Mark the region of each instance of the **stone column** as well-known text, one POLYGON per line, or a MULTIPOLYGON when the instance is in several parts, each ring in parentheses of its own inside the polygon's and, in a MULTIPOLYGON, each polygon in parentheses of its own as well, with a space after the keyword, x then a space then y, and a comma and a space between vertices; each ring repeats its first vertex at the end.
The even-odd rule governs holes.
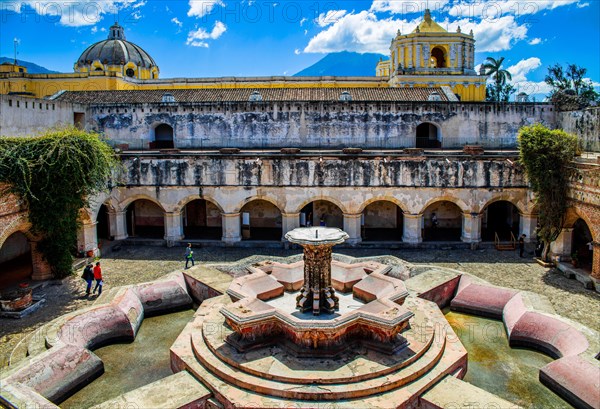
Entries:
POLYGON ((600 242, 593 242, 593 251, 592 270, 591 274, 594 279, 598 280, 596 284, 596 291, 600 291, 600 242))
POLYGON ((241 226, 240 213, 222 213, 222 228, 223 230, 222 241, 227 244, 231 244, 236 243, 241 241, 241 226))
POLYGON ((478 213, 463 213, 462 232, 461 241, 468 243, 477 243, 481 242, 481 215, 478 213))
POLYGON ((573 228, 563 228, 557 239, 551 243, 550 252, 555 255, 570 256, 572 248, 572 238, 573 228))
POLYGON ((125 240, 128 236, 127 232, 126 217, 126 211, 109 211, 108 215, 109 219, 110 235, 114 237, 115 240, 125 240))
POLYGON ((78 250, 87 253, 88 251, 92 251, 94 256, 99 256, 98 242, 97 237, 97 222, 92 222, 88 223, 84 223, 78 231, 78 250))
POLYGON ((346 241, 348 244, 353 245, 360 243, 362 241, 361 232, 361 222, 362 214, 343 214, 344 218, 343 222, 344 228, 343 230, 350 236, 346 241))
POLYGON ((37 241, 30 241, 29 244, 30 244, 32 263, 32 280, 45 280, 50 279, 53 277, 50 266, 44 258, 41 252, 37 248, 38 244, 37 241))
POLYGON ((524 234, 526 235, 525 242, 529 243, 535 241, 537 225, 537 215, 529 214, 520 214, 520 230, 519 235, 524 234))
POLYGON ((300 227, 300 213, 282 213, 282 241, 286 241, 285 236, 286 233, 296 228, 300 227))
POLYGON ((182 216, 181 212, 165 212, 164 217, 164 238, 167 242, 167 247, 173 247, 176 241, 181 241, 184 237, 183 233, 182 216))
POLYGON ((422 230, 423 214, 410 214, 404 213, 403 220, 403 234, 402 241, 408 243, 417 244, 422 242, 422 230))

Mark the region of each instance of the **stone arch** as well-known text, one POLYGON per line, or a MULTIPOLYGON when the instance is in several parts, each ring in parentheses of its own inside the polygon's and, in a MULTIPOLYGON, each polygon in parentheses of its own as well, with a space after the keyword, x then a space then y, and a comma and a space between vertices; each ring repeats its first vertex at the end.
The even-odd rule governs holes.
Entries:
POLYGON ((17 232, 21 232, 26 235, 29 240, 33 240, 35 237, 30 231, 31 225, 26 214, 21 214, 12 219, 12 221, 7 224, 0 234, 0 250, 8 237, 17 232))
POLYGON ((224 212, 220 204, 213 198, 202 195, 190 195, 181 200, 175 205, 175 213, 181 214, 182 220, 182 228, 185 239, 196 240, 196 239, 207 240, 220 240, 222 237, 222 230, 223 226, 222 215, 224 212))
POLYGON ((496 235, 500 241, 509 241, 519 236, 521 221, 520 215, 523 213, 516 204, 514 200, 507 200, 501 197, 497 197, 488 201, 481 211, 481 237, 483 241, 492 241, 496 240, 496 235))
POLYGON ((363 202, 360 207, 358 213, 362 213, 366 207, 375 202, 382 201, 387 201, 393 203, 399 207, 404 213, 410 213, 409 209, 405 203, 393 196, 389 196, 383 195, 385 196, 376 196, 369 199, 363 202))
POLYGON ((206 195, 188 195, 175 204, 173 212, 177 213, 177 212, 181 213, 184 209, 186 205, 195 200, 205 200, 212 203, 218 208, 221 213, 225 213, 223 208, 216 198, 206 195))
POLYGON ((284 212, 283 210, 284 206, 283 206, 276 200, 268 196, 256 195, 258 196, 254 196, 248 197, 243 200, 236 205, 234 209, 234 213, 239 213, 244 206, 249 203, 256 200, 262 200, 268 202, 272 204, 283 214, 284 212))
POLYGON ((424 204, 418 214, 423 214, 428 207, 437 202, 444 201, 451 202, 455 204, 460 208, 463 213, 470 213, 471 209, 462 199, 452 196, 446 195, 435 197, 429 200, 424 204))
POLYGON ((170 149, 174 148, 175 134, 174 128, 172 125, 162 122, 153 125, 151 132, 151 140, 152 140, 150 148, 153 149, 170 149))
POLYGON ((423 209, 421 213, 423 216, 423 241, 461 241, 463 226, 464 210, 456 200, 450 200, 442 198, 437 198, 430 201, 423 209))
POLYGON ((137 194, 130 196, 126 197, 125 199, 118 203, 118 209, 122 211, 126 211, 129 205, 134 202, 138 200, 148 200, 153 202, 163 209, 164 212, 168 212, 167 211, 161 202, 154 198, 148 195, 142 194, 137 194))
POLYGON ((396 200, 380 199, 382 200, 370 200, 368 204, 362 208, 361 215, 361 236, 364 241, 401 241, 403 236, 404 214, 405 212, 396 200))
POLYGON ((327 201, 332 203, 336 205, 341 210, 343 214, 350 214, 351 212, 345 205, 344 203, 334 197, 328 196, 319 195, 319 196, 312 198, 305 199, 292 213, 300 213, 304 207, 311 203, 319 200, 323 201, 327 201))
POLYGON ((436 46, 431 49, 431 62, 435 64, 434 68, 448 68, 448 63, 447 52, 445 47, 440 46, 436 46))
POLYGON ((483 212, 487 207, 496 202, 503 201, 509 202, 513 204, 518 210, 520 214, 527 214, 529 213, 526 205, 523 201, 516 198, 509 193, 504 192, 498 195, 493 196, 493 197, 486 201, 486 203, 480 208, 480 212, 483 212))
POLYGON ((162 239, 165 234, 165 210, 161 203, 143 195, 139 195, 142 196, 129 201, 129 203, 123 208, 126 212, 126 226, 128 237, 134 237, 158 239, 162 239), (144 201, 150 203, 150 205, 144 205, 144 201))
POLYGON ((442 148, 442 128, 439 124, 429 121, 424 121, 419 124, 415 129, 415 148, 442 148))
POLYGON ((592 218, 587 213, 585 210, 576 206, 568 207, 565 217, 563 228, 573 228, 578 219, 582 219, 586 224, 591 231, 592 237, 595 242, 600 242, 600 227, 592 222, 592 218))
POLYGON ((261 198, 256 198, 249 200, 240 208, 240 219, 242 231, 242 240, 257 240, 280 241, 283 234, 282 226, 283 222, 283 218, 281 208, 272 200, 268 200, 261 198))

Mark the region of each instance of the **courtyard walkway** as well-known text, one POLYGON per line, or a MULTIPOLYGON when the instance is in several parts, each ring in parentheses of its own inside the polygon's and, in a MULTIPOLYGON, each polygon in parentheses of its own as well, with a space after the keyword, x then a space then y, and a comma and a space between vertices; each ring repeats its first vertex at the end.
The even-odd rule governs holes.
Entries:
MULTIPOLYGON (((578 281, 565 278, 558 272, 541 267, 531 258, 519 258, 518 252, 499 252, 493 249, 475 250, 397 250, 375 249, 337 249, 337 253, 358 257, 392 255, 415 264, 425 264, 452 268, 468 272, 496 285, 531 291, 547 296, 559 314, 583 324, 600 332, 600 294, 584 288, 578 281)), ((94 300, 84 298, 85 284, 78 273, 66 279, 50 281, 36 291, 46 294, 46 303, 42 309, 21 320, 0 319, 0 368, 7 365, 10 353, 21 338, 34 329, 61 315, 90 304, 94 300)), ((116 286, 151 281, 184 266, 184 248, 145 247, 139 246, 123 246, 120 250, 111 252, 101 259, 106 289, 116 286)), ((282 257, 299 254, 301 250, 237 248, 198 248, 193 250, 196 262, 233 262, 257 254, 282 257)))

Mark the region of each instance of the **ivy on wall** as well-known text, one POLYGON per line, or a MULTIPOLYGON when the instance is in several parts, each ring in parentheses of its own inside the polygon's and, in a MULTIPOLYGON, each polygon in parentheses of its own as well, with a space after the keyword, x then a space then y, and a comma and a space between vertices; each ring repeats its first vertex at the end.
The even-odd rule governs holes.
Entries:
POLYGON ((70 127, 62 129, 53 129, 38 137, 28 138, 0 138, 0 185, 4 184, 4 188, 0 191, 0 195, 12 193, 18 196, 27 207, 32 228, 32 233, 41 237, 38 247, 49 264, 55 277, 64 277, 72 272, 72 253, 77 243, 77 232, 80 225, 79 215, 82 208, 86 207, 88 199, 92 195, 108 188, 112 173, 116 169, 118 161, 113 149, 96 134, 70 127))
POLYGON ((568 175, 567 166, 573 159, 578 150, 578 140, 576 136, 567 133, 562 130, 551 130, 539 124, 531 126, 527 126, 520 129, 518 138, 520 153, 520 160, 523 164, 532 189, 535 195, 539 211, 538 220, 539 227, 538 232, 539 237, 544 243, 543 259, 546 261, 550 243, 556 240, 562 229, 567 205, 568 175))

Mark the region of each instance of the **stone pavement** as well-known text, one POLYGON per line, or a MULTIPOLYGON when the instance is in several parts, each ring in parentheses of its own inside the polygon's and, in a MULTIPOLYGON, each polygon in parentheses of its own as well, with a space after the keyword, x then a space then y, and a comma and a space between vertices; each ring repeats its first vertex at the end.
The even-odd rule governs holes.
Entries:
MULTIPOLYGON (((547 296, 556 312, 600 332, 600 315, 596 313, 600 306, 600 294, 584 288, 578 281, 568 279, 558 272, 541 267, 532 258, 519 258, 517 252, 499 252, 494 249, 473 250, 398 250, 376 249, 336 249, 336 253, 359 257, 390 255, 403 259, 411 263, 448 267, 467 272, 486 280, 495 285, 534 292, 547 296)), ((78 273, 66 279, 50 281, 36 291, 44 293, 47 301, 41 310, 21 320, 0 319, 0 368, 8 364, 10 353, 20 339, 33 330, 63 314, 90 305, 94 300, 84 298, 85 284, 78 273)), ((123 246, 121 250, 107 254, 101 259, 105 281, 105 290, 115 286, 145 282, 156 279, 174 270, 184 268, 184 248, 147 247, 143 246, 123 246)), ((260 248, 220 248, 195 248, 194 255, 197 263, 224 263, 233 262, 256 254, 283 257, 302 253, 300 248, 291 250, 260 248)))

